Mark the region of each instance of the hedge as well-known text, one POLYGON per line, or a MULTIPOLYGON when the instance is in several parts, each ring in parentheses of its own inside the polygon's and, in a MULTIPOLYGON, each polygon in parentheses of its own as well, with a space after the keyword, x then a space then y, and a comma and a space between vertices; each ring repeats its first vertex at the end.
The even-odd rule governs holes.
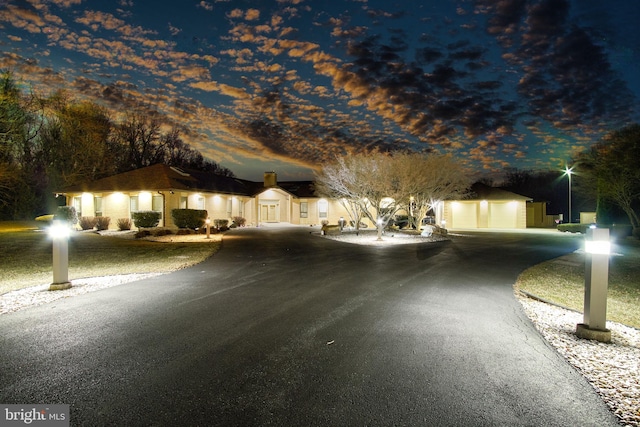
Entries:
POLYGON ((172 209, 172 216, 174 224, 179 228, 193 229, 194 230, 202 227, 205 223, 208 214, 207 210, 185 209, 172 209))
POLYGON ((136 227, 141 228, 150 228, 155 227, 159 224, 161 216, 161 212, 151 211, 138 211, 131 214, 134 223, 136 227))

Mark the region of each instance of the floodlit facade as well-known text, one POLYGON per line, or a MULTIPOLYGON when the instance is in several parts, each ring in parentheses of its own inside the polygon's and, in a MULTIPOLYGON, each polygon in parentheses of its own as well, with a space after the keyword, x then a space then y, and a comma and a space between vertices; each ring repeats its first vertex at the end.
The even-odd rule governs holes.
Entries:
MULTIPOLYGON (((278 182, 276 172, 265 172, 263 182, 255 182, 158 164, 94 181, 69 187, 58 193, 66 196, 67 206, 74 206, 80 217, 111 217, 110 228, 117 229, 117 219, 132 217, 132 213, 140 211, 155 211, 161 213, 160 227, 175 227, 171 213, 173 209, 192 209, 207 210, 210 220, 227 219, 230 223, 234 217, 244 217, 247 225, 257 226, 266 223, 288 223, 301 225, 337 224, 342 217, 349 222, 348 212, 338 200, 323 198, 315 195, 313 181, 290 181, 278 182)), ((526 228, 526 197, 491 187, 475 185, 472 189, 474 197, 466 200, 440 202, 434 209, 436 223, 449 228, 526 228)), ((370 227, 374 226, 367 220, 363 220, 370 227)))

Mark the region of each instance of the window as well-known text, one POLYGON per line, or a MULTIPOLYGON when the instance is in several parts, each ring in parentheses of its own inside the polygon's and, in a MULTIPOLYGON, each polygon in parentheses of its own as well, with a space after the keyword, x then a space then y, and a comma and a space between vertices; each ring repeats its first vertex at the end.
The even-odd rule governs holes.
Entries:
POLYGON ((300 205, 300 218, 308 218, 308 202, 301 202, 300 205))
POLYGON ((319 218, 327 218, 328 216, 328 203, 327 201, 323 199, 318 201, 318 208, 319 218))
POLYGON ((228 199, 227 202, 227 217, 231 217, 232 213, 232 199, 228 199))
POLYGON ((82 200, 81 196, 74 196, 73 199, 72 206, 75 208, 77 216, 80 217, 82 216, 82 212, 81 214, 82 208, 82 200))
POLYGON ((196 209, 203 210, 205 209, 205 201, 204 197, 200 196, 197 196, 196 201, 196 205, 197 205, 196 209))
POLYGON ((180 209, 187 209, 188 205, 188 197, 186 196, 180 196, 180 200, 179 205, 180 209))
POLYGON ((160 212, 162 219, 163 207, 163 199, 164 199, 162 195, 154 195, 152 198, 152 210, 156 212, 160 212))
POLYGON ((130 212, 137 212, 139 209, 139 197, 137 196, 130 196, 130 212))
POLYGON ((95 196, 94 199, 94 208, 95 216, 98 217, 104 216, 103 215, 102 201, 103 201, 101 196, 95 196))

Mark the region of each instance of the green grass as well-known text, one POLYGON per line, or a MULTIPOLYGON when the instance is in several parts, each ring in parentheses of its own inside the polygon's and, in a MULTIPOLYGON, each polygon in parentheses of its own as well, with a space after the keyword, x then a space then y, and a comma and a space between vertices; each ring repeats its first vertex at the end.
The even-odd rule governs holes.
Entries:
MULTIPOLYGON (((201 262, 216 252, 222 244, 218 241, 173 243, 121 239, 117 237, 101 236, 95 233, 75 232, 69 240, 69 280, 89 277, 135 273, 168 272, 187 267, 201 262)), ((36 285, 46 284, 52 282, 52 243, 46 232, 40 230, 32 223, 0 222, 0 295, 9 291, 36 285)))
MULTIPOLYGON (((563 306, 582 312, 584 308, 584 256, 576 255, 568 263, 566 257, 548 261, 530 268, 521 274, 516 283, 516 288, 563 306)), ((607 319, 640 329, 640 241, 628 238, 621 241, 620 248, 621 255, 612 255, 610 259, 607 307, 607 319)))

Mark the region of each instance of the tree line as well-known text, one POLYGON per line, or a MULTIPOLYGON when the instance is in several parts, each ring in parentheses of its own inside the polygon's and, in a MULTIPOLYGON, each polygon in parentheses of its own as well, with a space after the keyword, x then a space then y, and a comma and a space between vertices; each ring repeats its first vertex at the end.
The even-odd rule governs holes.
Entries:
POLYGON ((161 121, 150 112, 129 111, 120 122, 115 122, 105 108, 93 102, 74 99, 61 90, 44 97, 22 89, 11 73, 5 71, 0 74, 0 219, 31 219, 37 215, 50 212, 55 205, 54 193, 68 186, 159 163, 185 168, 205 171, 227 176, 233 176, 233 172, 204 157, 181 138, 181 129, 176 126, 164 131, 161 121))

